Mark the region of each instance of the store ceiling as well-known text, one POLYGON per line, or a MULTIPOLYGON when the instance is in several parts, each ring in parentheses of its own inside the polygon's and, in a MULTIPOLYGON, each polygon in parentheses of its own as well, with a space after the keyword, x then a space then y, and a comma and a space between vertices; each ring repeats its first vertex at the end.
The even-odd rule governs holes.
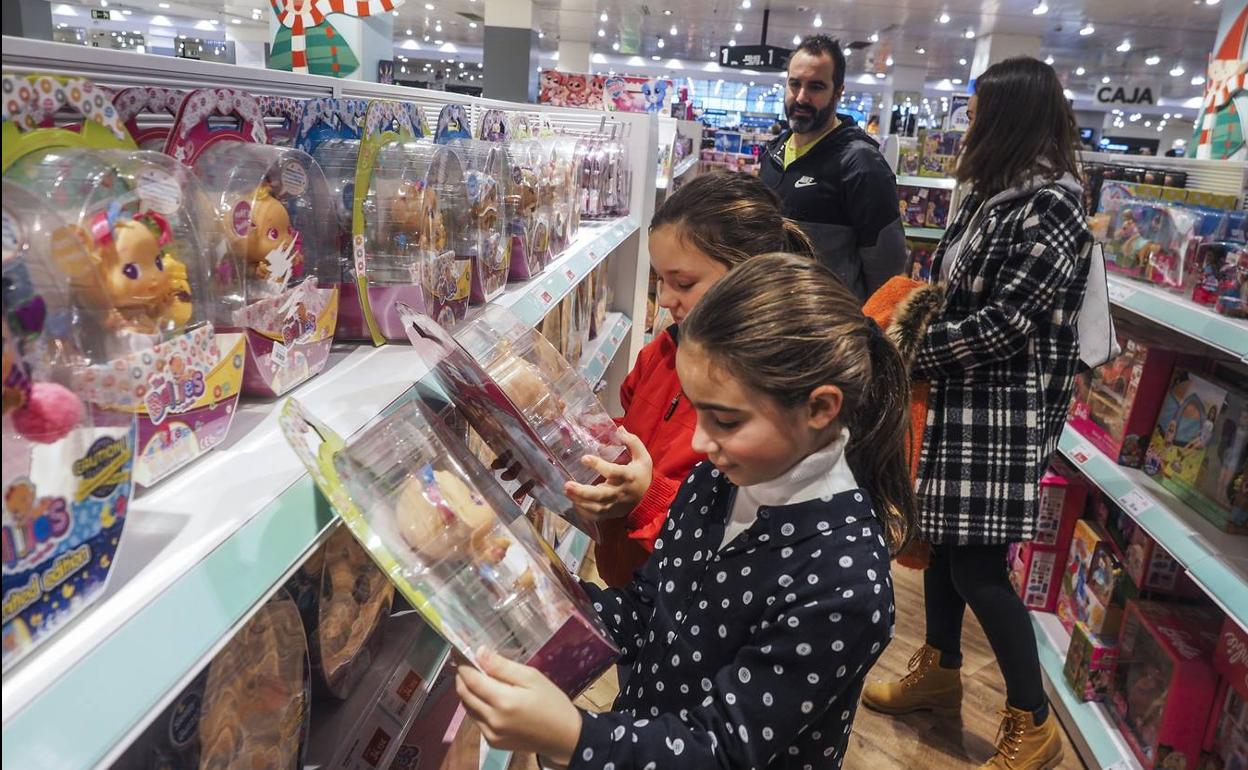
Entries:
MULTIPOLYGON (((768 43, 790 47, 795 36, 821 31, 848 41, 874 42, 849 58, 848 77, 888 70, 889 56, 895 64, 926 67, 929 80, 967 77, 976 37, 991 32, 1042 36, 1044 55, 1051 56, 1067 87, 1082 94, 1094 91, 1105 77, 1117 81, 1127 78, 1155 81, 1167 98, 1183 99, 1202 94, 1202 85, 1191 81, 1204 73, 1205 57, 1213 45, 1222 6, 1203 0, 1047 0, 1047 13, 1036 15, 1036 0, 657 0, 535 0, 534 16, 544 51, 556 50, 559 38, 590 41, 595 53, 676 59, 690 66, 708 61, 724 43, 754 44, 760 41, 764 6, 771 8, 768 43), (1127 39, 1131 49, 1124 53, 1116 49, 1127 39), (1095 31, 1084 36, 1079 31, 1090 23, 1095 31)), ((436 40, 478 50, 482 43, 486 0, 406 0, 395 20, 395 45, 401 53, 418 46, 426 51, 436 40)), ((130 9, 139 14, 162 14, 172 19, 215 19, 220 29, 263 31, 267 0, 133 0, 117 0, 109 7, 130 9)), ((75 0, 68 5, 99 7, 99 1, 75 0)))

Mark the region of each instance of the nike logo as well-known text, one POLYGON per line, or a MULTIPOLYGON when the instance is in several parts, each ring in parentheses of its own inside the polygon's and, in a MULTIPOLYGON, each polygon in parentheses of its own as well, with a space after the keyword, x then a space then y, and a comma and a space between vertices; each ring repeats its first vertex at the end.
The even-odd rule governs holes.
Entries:
POLYGON ((816 185, 816 180, 809 176, 803 176, 793 183, 793 188, 799 188, 816 185))

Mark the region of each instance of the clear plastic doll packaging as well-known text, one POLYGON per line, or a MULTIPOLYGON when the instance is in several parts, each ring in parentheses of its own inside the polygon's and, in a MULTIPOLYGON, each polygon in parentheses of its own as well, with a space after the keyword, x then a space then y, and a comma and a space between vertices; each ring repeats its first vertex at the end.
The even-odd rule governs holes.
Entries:
POLYGON ((302 565, 286 586, 299 609, 307 634, 315 689, 340 699, 347 698, 371 665, 381 644, 382 634, 392 606, 395 588, 345 527, 339 527, 319 550, 302 565))
POLYGON ((541 143, 531 139, 519 139, 505 143, 510 170, 505 192, 505 232, 510 247, 510 280, 529 280, 541 272, 551 259, 550 228, 550 207, 542 205, 540 192, 542 176, 544 172, 544 151, 541 143))
POLYGON ((211 255, 224 251, 208 200, 191 171, 167 156, 148 151, 59 149, 28 155, 10 167, 7 176, 44 195, 85 248, 71 257, 57 260, 56 267, 68 277, 72 301, 83 310, 83 345, 95 352, 89 366, 74 370, 74 391, 96 407, 139 414, 135 480, 148 487, 220 443, 227 434, 241 386, 244 341, 241 335, 217 334, 208 317, 215 300, 209 275, 211 255), (173 415, 180 415, 173 429, 164 423, 173 415))
POLYGON ((249 770, 253 768, 301 768, 302 750, 310 713, 307 644, 297 608, 285 591, 281 591, 241 628, 209 665, 198 729, 201 770, 249 770))
MULTIPOLYGON (((617 439, 617 426, 584 380, 543 336, 509 311, 497 306, 488 306, 470 322, 456 330, 454 337, 503 390, 520 411, 558 461, 562 471, 569 479, 590 485, 599 479, 597 472, 584 466, 580 459, 587 455, 596 455, 610 462, 628 463, 627 451, 617 439)), ((582 323, 587 331, 588 318, 574 309, 568 325, 582 323)))
POLYGON ((119 117, 140 149, 162 151, 171 128, 167 120, 176 116, 186 92, 180 90, 157 87, 133 87, 120 90, 112 98, 119 117), (155 121, 151 116, 160 116, 166 119, 163 123, 155 121))
POLYGON ((6 179, 3 186, 3 482, 3 666, 6 670, 100 597, 104 590, 123 527, 131 488, 135 437, 133 417, 112 413, 96 413, 73 392, 74 373, 92 364, 95 353, 84 342, 68 280, 56 267, 57 262, 86 260, 82 244, 42 200, 6 179))
POLYGON ((461 139, 450 141, 449 147, 459 157, 463 171, 469 214, 464 222, 465 228, 459 242, 471 261, 471 303, 481 304, 492 299, 505 289, 510 267, 510 247, 504 236, 504 188, 510 168, 505 147, 493 143, 461 139))
POLYGON ((334 457, 334 465, 351 500, 362 514, 364 526, 354 530, 405 594, 432 612, 443 636, 472 661, 481 647, 536 667, 571 695, 589 685, 618 654, 585 596, 514 503, 467 450, 419 400, 410 400, 350 443, 334 457))
POLYGON ((553 136, 541 139, 545 157, 543 172, 539 179, 539 199, 541 207, 550 209, 551 253, 556 256, 564 252, 570 244, 579 226, 580 197, 578 161, 584 147, 576 136, 553 136))
POLYGON ((301 150, 247 143, 223 142, 208 146, 192 164, 216 213, 216 225, 227 248, 212 270, 216 297, 213 320, 222 328, 243 329, 248 335, 248 364, 244 390, 262 396, 280 395, 320 371, 326 366, 337 317, 339 275, 332 220, 325 213, 332 210, 328 188, 319 164, 301 150))

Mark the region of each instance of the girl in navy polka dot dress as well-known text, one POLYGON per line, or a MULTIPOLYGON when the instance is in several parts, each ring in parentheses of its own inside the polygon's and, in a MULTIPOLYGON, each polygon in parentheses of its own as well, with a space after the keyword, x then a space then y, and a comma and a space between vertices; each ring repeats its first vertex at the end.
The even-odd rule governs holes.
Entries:
POLYGON ((864 678, 892 636, 894 610, 889 557, 908 537, 917 513, 905 453, 908 393, 904 363, 891 342, 861 313, 856 299, 826 268, 787 254, 752 258, 716 284, 684 321, 677 363, 680 383, 698 413, 693 447, 710 459, 695 468, 675 497, 667 523, 650 559, 623 590, 585 586, 621 651, 628 682, 609 713, 582 712, 537 670, 493 656, 483 657, 480 670, 461 667, 456 688, 491 745, 540 753, 548 764, 599 770, 679 768, 840 768, 864 678))

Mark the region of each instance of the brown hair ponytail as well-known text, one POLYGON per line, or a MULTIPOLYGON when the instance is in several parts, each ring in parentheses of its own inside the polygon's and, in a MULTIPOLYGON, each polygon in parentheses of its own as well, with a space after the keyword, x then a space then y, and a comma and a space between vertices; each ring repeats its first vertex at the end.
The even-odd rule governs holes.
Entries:
POLYGON ((903 356, 873 321, 863 314, 856 297, 833 274, 816 262, 789 254, 767 254, 750 259, 721 280, 704 296, 682 324, 682 344, 696 344, 740 381, 776 400, 782 407, 791 408, 806 402, 814 388, 827 384, 837 385, 844 394, 840 419, 851 435, 846 457, 858 482, 871 494, 891 551, 896 552, 908 541, 917 525, 917 505, 908 465, 909 381, 903 356))
POLYGON ((782 215, 780 198, 756 176, 736 172, 718 171, 696 177, 667 198, 654 215, 649 228, 650 233, 664 226, 678 226, 683 237, 700 251, 731 269, 758 254, 785 251, 814 259, 814 250, 810 240, 797 224, 782 215))

